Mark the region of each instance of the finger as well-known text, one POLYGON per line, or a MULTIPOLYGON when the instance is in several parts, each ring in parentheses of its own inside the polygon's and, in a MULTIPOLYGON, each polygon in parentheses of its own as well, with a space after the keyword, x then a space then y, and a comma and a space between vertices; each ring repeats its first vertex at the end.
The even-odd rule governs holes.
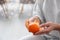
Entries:
POLYGON ((44 28, 41 28, 40 31, 36 32, 35 35, 38 35, 41 34, 39 35, 43 34, 44 28))
POLYGON ((36 32, 35 35, 40 35, 45 33, 42 31, 38 31, 40 32, 36 32))
POLYGON ((25 23, 25 25, 28 29, 29 23, 29 19, 27 19, 25 23))
POLYGON ((45 30, 41 32, 45 34, 46 34, 50 33, 53 29, 51 25, 50 27, 48 27, 47 29, 43 29, 45 30))
POLYGON ((51 31, 55 28, 51 26, 46 29, 45 30, 46 33, 52 32, 51 31))
POLYGON ((35 35, 47 34, 53 30, 52 26, 50 27, 46 28, 48 29, 40 30, 40 31, 35 33, 35 35))
POLYGON ((51 24, 47 22, 47 23, 42 24, 39 26, 43 27, 47 27, 51 24))
POLYGON ((35 33, 32 34, 35 35, 35 33))
POLYGON ((31 17, 29 20, 29 22, 34 22, 35 18, 34 20, 34 17, 31 17))

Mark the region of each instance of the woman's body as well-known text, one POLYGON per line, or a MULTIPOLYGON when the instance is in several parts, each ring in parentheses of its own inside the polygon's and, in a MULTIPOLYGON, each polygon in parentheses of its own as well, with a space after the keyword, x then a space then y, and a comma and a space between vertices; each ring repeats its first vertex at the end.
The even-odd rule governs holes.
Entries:
MULTIPOLYGON (((38 18, 39 17, 42 22, 41 26, 43 26, 43 27, 48 26, 47 30, 40 32, 35 33, 35 35, 39 35, 39 34, 45 34, 41 36, 41 35, 40 36, 30 36, 30 37, 26 37, 19 40, 40 40, 39 38, 41 38, 41 40, 44 40, 45 37, 45 40, 47 40, 48 38, 51 38, 52 40, 60 40, 59 38, 60 38, 60 0, 38 0, 36 1, 35 7, 33 11, 33 16, 36 16, 38 18), (46 33, 50 33, 46 35, 46 33), (54 39, 54 36, 56 39, 54 39), (37 39, 35 39, 36 37, 37 39), (42 38, 41 37, 42 37, 42 38), (47 39, 46 38, 47 38, 47 39)), ((31 21, 34 20, 34 17, 30 18, 29 23, 31 21)))

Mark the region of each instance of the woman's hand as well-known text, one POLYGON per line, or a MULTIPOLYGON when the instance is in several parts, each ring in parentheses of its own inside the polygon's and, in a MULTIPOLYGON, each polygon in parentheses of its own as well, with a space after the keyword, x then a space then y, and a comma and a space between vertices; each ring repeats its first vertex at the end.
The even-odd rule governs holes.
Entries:
POLYGON ((40 26, 45 29, 39 31, 35 33, 35 35, 44 34, 48 33, 54 30, 60 30, 60 24, 55 23, 51 22, 48 22, 40 25, 40 26))
POLYGON ((41 21, 38 16, 33 16, 35 17, 32 17, 26 20, 25 23, 25 25, 28 29, 28 25, 36 20, 39 22, 39 25, 41 21))
POLYGON ((37 21, 40 25, 40 21, 41 22, 38 16, 33 16, 35 17, 31 17, 31 18, 26 20, 25 23, 26 28, 29 30, 28 28, 30 23, 35 22, 33 21, 37 21))

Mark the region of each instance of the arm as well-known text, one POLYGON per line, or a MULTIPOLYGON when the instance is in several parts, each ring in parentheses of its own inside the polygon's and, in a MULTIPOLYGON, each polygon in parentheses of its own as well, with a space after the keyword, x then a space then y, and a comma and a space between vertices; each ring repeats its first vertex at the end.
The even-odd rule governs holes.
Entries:
POLYGON ((56 26, 56 30, 60 31, 60 24, 57 24, 56 26))
POLYGON ((36 35, 38 35, 41 34, 39 35, 43 34, 47 34, 54 30, 56 30, 60 32, 60 24, 58 23, 51 22, 47 22, 40 25, 40 26, 44 28, 44 29, 39 31, 34 34, 36 35))
POLYGON ((34 22, 34 20, 36 20, 37 18, 37 20, 40 24, 45 22, 44 19, 45 19, 44 16, 42 8, 43 6, 43 0, 36 0, 36 2, 33 9, 33 14, 31 15, 34 15, 30 18, 26 20, 25 24, 28 29, 28 25, 32 22, 34 22))
POLYGON ((36 2, 33 8, 33 16, 35 16, 39 17, 42 23, 44 23, 46 21, 44 16, 43 11, 42 9, 44 0, 36 0, 36 2))

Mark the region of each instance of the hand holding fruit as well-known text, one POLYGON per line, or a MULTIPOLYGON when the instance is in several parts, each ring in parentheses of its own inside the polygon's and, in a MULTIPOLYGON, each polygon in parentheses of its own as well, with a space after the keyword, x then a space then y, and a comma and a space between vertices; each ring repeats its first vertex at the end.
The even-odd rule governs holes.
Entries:
POLYGON ((29 31, 30 32, 31 32, 36 35, 39 35, 48 33, 54 30, 56 30, 60 31, 60 24, 52 22, 48 22, 41 24, 40 25, 41 21, 37 18, 39 17, 33 17, 31 18, 27 20, 26 20, 25 24, 27 28, 29 31))
POLYGON ((29 19, 26 20, 25 24, 29 32, 35 33, 39 31, 40 29, 40 25, 39 27, 40 21, 40 19, 36 16, 34 17, 33 17, 29 19))

